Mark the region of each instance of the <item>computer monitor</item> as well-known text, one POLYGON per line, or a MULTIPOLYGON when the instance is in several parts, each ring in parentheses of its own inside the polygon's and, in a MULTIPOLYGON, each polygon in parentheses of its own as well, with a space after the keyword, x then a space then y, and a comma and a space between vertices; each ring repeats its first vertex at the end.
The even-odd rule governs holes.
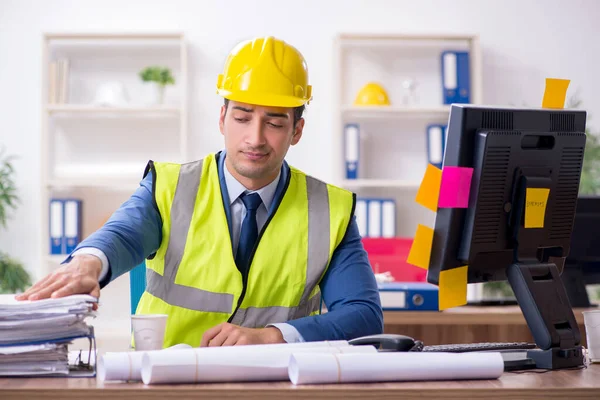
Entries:
MULTIPOLYGON (((508 280, 513 290, 538 349, 528 352, 528 357, 534 360, 539 368, 557 369, 582 365, 583 357, 579 330, 560 276, 569 251, 586 138, 585 133, 586 111, 541 109, 497 108, 469 105, 451 105, 443 166, 473 167, 473 173, 468 208, 439 208, 436 214, 433 243, 427 278, 428 282, 438 285, 441 271, 468 265, 468 283, 508 280), (524 228, 524 214, 527 188, 548 188, 549 192, 542 227, 524 228)), ((528 205, 542 206, 539 202, 528 205)))
POLYGON ((572 307, 592 307, 585 285, 594 284, 600 284, 600 196, 580 196, 578 199, 571 241, 570 252, 566 260, 564 269, 561 278, 564 284, 572 307))

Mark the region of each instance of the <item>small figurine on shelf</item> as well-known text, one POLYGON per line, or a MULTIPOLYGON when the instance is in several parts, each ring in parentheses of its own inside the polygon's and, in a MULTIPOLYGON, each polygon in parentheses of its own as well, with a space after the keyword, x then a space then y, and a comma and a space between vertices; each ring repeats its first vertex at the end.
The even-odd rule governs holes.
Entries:
POLYGON ((164 98, 165 87, 170 84, 175 84, 175 80, 169 68, 157 66, 152 66, 146 68, 138 73, 143 82, 147 82, 153 86, 153 95, 145 101, 151 104, 163 104, 164 98))
POLYGON ((418 105, 419 100, 417 95, 416 90, 418 83, 415 79, 409 78, 402 82, 402 86, 404 90, 403 99, 403 105, 408 107, 410 106, 414 106, 418 105))

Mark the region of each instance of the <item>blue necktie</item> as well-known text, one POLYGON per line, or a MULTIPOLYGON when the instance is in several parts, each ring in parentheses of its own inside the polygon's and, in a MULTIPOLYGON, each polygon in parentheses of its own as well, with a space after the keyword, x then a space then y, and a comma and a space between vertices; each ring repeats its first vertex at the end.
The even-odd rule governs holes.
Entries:
POLYGON ((242 274, 246 273, 249 266, 249 261, 250 255, 258 237, 258 229, 256 215, 258 208, 262 202, 260 196, 256 193, 249 194, 245 193, 240 196, 240 198, 246 208, 246 214, 242 224, 238 247, 235 260, 238 268, 242 274))

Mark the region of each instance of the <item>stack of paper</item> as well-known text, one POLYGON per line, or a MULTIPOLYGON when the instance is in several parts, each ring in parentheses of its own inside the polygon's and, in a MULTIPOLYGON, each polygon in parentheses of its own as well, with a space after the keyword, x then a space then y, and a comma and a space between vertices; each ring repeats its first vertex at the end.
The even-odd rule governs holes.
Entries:
POLYGON ((47 299, 36 301, 17 301, 13 295, 0 295, 0 376, 10 375, 14 376, 60 374, 69 374, 68 351, 68 345, 73 339, 92 335, 92 328, 86 324, 85 318, 94 315, 93 304, 97 302, 96 298, 86 295, 78 295, 55 299, 47 299))
POLYGON ((68 352, 66 344, 47 343, 48 344, 20 346, 14 346, 0 347, 0 376, 13 376, 34 375, 57 374, 68 374, 68 352))

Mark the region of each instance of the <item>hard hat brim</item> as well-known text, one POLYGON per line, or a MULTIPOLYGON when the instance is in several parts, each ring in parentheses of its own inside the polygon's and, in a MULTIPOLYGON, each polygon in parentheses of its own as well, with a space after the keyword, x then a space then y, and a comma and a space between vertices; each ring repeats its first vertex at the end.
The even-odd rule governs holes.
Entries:
POLYGON ((240 91, 234 92, 218 88, 217 93, 228 100, 233 101, 262 106, 293 108, 301 106, 308 103, 310 99, 304 99, 292 96, 286 96, 271 94, 265 94, 240 91))

